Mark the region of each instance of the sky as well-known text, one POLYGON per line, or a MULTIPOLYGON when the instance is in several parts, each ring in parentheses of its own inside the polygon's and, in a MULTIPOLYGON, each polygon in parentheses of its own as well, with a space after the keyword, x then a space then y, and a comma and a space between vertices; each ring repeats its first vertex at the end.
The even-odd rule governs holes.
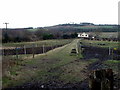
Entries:
POLYGON ((2 23, 8 22, 8 28, 16 28, 35 27, 42 27, 55 25, 68 23, 75 22, 73 23, 90 22, 96 24, 118 24, 118 4, 119 0, 0 0, 0 28, 5 28, 5 24, 2 23))

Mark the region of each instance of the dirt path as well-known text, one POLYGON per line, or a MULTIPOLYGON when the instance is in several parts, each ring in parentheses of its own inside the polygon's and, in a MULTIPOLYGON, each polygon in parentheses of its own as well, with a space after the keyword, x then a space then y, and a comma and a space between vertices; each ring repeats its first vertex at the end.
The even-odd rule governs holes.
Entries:
POLYGON ((20 66, 20 68, 16 69, 18 71, 13 71, 18 74, 16 77, 14 74, 14 81, 11 81, 10 84, 14 84, 18 82, 25 81, 25 82, 18 86, 12 88, 34 87, 40 87, 40 89, 43 84, 45 88, 46 87, 70 87, 74 87, 74 84, 78 85, 75 82, 76 79, 77 80, 81 81, 80 77, 83 78, 84 78, 84 74, 85 73, 81 72, 86 65, 86 63, 84 62, 77 61, 78 57, 79 56, 70 56, 70 52, 72 48, 76 48, 76 44, 78 40, 74 40, 73 42, 62 47, 58 48, 55 49, 50 51, 43 55, 38 55, 33 59, 30 58, 31 56, 28 58, 32 60, 29 60, 22 63, 25 66, 20 66), (29 82, 27 81, 26 83, 27 78, 29 81, 29 82), (75 77, 75 80, 74 79, 75 77))
POLYGON ((88 62, 86 59, 81 60, 80 61, 79 56, 70 56, 70 53, 71 49, 76 47, 76 42, 77 44, 78 40, 75 40, 71 43, 66 45, 55 49, 47 52, 46 54, 38 55, 36 55, 34 59, 32 59, 29 57, 30 60, 26 63, 25 62, 25 66, 22 67, 22 72, 26 72, 19 75, 22 76, 20 77, 19 77, 18 81, 21 81, 22 77, 23 77, 25 79, 29 77, 30 78, 29 82, 22 83, 21 85, 14 87, 15 88, 29 88, 33 89, 48 88, 53 88, 52 90, 56 89, 57 88, 68 88, 74 90, 89 90, 88 85, 88 75, 91 70, 100 69, 104 67, 101 60, 102 58, 90 64, 88 62), (33 75, 37 74, 36 75, 36 76, 33 75))

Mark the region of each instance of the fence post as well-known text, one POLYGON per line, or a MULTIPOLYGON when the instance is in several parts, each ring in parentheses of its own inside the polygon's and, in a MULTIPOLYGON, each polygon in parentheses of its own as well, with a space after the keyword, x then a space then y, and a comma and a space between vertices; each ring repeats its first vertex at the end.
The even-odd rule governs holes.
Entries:
POLYGON ((33 59, 35 55, 33 54, 35 54, 34 51, 34 45, 33 43, 32 47, 33 59))
POLYGON ((50 46, 52 51, 52 44, 50 46))
POLYGON ((18 60, 18 47, 16 47, 16 57, 18 60))
POLYGON ((45 53, 45 48, 43 44, 43 53, 45 53))
POLYGON ((111 55, 111 51, 109 46, 109 55, 111 55))
POLYGON ((112 50, 112 61, 113 59, 113 48, 112 50))
POLYGON ((89 83, 90 90, 113 90, 113 73, 112 69, 102 69, 100 70, 96 70, 92 72, 91 73, 89 83))
POLYGON ((4 49, 2 49, 2 54, 4 57, 4 49))
POLYGON ((24 44, 24 53, 26 56, 26 46, 24 44))

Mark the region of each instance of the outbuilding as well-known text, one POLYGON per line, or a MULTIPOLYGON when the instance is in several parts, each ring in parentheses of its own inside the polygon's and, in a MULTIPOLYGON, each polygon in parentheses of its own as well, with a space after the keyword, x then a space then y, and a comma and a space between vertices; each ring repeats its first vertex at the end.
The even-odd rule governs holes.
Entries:
POLYGON ((88 34, 84 32, 85 33, 78 33, 78 38, 88 38, 90 36, 88 34))

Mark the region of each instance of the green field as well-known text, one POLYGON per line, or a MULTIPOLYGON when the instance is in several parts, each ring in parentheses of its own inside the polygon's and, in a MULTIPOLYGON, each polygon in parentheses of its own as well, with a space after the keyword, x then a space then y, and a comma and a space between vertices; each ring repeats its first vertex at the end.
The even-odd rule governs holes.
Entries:
POLYGON ((99 37, 104 38, 118 38, 118 32, 100 32, 99 35, 99 37))
POLYGON ((84 26, 79 26, 74 28, 81 29, 94 29, 105 28, 110 29, 114 27, 112 26, 86 26, 88 27, 84 26))
POLYGON ((109 48, 118 48, 120 43, 119 42, 107 41, 103 41, 89 40, 82 40, 80 41, 84 44, 83 45, 91 46, 95 46, 100 47, 107 48, 111 47, 109 48), (104 44, 104 45, 103 46, 103 44, 104 44))
POLYGON ((32 42, 24 42, 10 43, 3 43, 2 46, 5 47, 20 47, 25 45, 28 46, 26 45, 30 46, 35 45, 39 46, 46 45, 44 46, 49 46, 53 45, 51 46, 57 45, 61 45, 69 43, 74 39, 57 39, 59 40, 55 39, 57 40, 53 39, 55 40, 44 40, 32 42))

